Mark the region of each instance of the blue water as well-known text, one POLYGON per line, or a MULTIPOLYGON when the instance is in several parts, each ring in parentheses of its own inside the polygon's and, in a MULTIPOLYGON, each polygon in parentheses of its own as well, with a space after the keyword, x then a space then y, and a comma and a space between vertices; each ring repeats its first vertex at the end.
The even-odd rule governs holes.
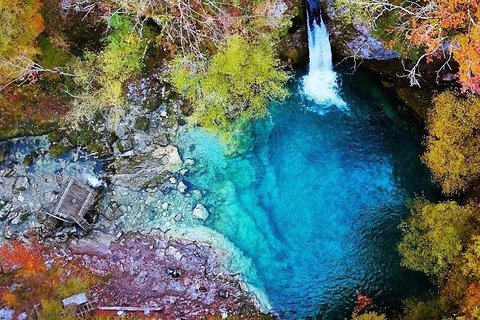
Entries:
POLYGON ((251 141, 251 149, 236 157, 226 156, 224 148, 212 137, 198 129, 187 132, 183 137, 188 146, 184 152, 185 156, 194 158, 204 166, 193 174, 193 182, 206 193, 204 201, 212 214, 206 224, 223 234, 251 259, 255 267, 244 275, 249 282, 265 292, 274 311, 288 320, 317 315, 319 319, 342 319, 351 315, 357 291, 372 297, 378 306, 388 307, 399 304, 402 298, 427 290, 428 281, 420 275, 401 268, 396 248, 399 238, 398 224, 408 214, 407 201, 419 193, 431 197, 435 194, 426 171, 419 159, 421 152, 419 124, 403 114, 382 92, 377 84, 365 74, 360 73, 353 77, 344 75, 342 81, 342 98, 347 104, 347 108, 325 107, 305 99, 298 86, 300 79, 293 87, 293 97, 281 106, 272 107, 271 116, 255 122, 245 139, 251 141))

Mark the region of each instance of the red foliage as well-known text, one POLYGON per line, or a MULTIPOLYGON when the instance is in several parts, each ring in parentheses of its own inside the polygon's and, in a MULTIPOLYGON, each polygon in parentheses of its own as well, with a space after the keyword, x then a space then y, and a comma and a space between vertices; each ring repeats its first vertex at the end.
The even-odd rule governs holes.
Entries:
POLYGON ((364 311, 368 308, 374 305, 373 299, 369 298, 368 296, 364 295, 357 291, 356 296, 357 301, 354 310, 354 314, 358 314, 364 311))
POLYGON ((39 248, 34 245, 28 247, 24 244, 18 241, 13 241, 0 246, 0 260, 3 270, 14 270, 18 269, 25 276, 33 275, 45 271, 45 262, 42 257, 39 248))

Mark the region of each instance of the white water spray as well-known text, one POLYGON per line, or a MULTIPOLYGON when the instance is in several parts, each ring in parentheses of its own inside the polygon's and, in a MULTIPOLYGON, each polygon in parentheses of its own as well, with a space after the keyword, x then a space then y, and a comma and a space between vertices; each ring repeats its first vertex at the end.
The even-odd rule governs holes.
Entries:
POLYGON ((315 18, 311 24, 310 20, 307 16, 308 34, 309 56, 310 61, 308 74, 303 79, 303 93, 310 99, 321 105, 334 105, 341 108, 345 108, 346 104, 338 94, 337 74, 333 70, 331 46, 329 40, 329 36, 327 28, 323 21, 319 17, 319 23, 315 18))

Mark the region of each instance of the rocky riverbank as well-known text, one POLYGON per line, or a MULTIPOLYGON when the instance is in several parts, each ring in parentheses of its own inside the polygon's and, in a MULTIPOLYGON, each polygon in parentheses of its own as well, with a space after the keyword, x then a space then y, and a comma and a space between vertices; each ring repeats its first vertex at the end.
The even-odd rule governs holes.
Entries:
POLYGON ((254 296, 245 292, 239 279, 227 273, 215 251, 208 243, 200 243, 170 236, 160 232, 154 232, 147 235, 129 234, 119 239, 96 231, 85 238, 72 241, 65 247, 54 252, 55 257, 68 261, 75 259, 81 265, 107 281, 100 281, 91 291, 91 302, 100 309, 108 308, 119 309, 113 313, 120 315, 129 315, 122 308, 139 308, 145 316, 158 316, 164 319, 196 319, 216 315, 224 317, 258 315, 257 306, 254 296))
POLYGON ((46 136, 19 138, 0 143, 0 243, 12 239, 28 242, 39 237, 46 246, 53 248, 64 259, 79 259, 83 265, 101 275, 111 275, 112 279, 91 291, 98 305, 129 307, 160 306, 162 316, 171 319, 188 318, 212 315, 258 315, 260 304, 240 277, 233 275, 241 272, 233 260, 244 259, 228 241, 203 225, 211 213, 202 200, 204 194, 189 181, 189 173, 197 164, 194 160, 182 158, 179 148, 174 145, 179 128, 187 124, 183 114, 184 104, 170 93, 168 87, 156 80, 157 76, 149 76, 130 85, 128 96, 131 106, 113 130, 103 118, 82 129, 60 128, 46 136), (93 227, 87 232, 75 224, 62 222, 50 216, 70 178, 74 178, 96 190, 97 196, 86 217, 93 227))

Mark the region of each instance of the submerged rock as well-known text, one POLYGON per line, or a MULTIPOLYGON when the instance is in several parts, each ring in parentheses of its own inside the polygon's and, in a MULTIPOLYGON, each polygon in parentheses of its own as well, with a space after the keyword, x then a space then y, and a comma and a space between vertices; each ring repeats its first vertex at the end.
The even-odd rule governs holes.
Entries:
POLYGON ((197 204, 193 210, 193 215, 197 218, 204 221, 208 219, 209 215, 209 213, 208 211, 203 204, 197 204))
POLYGON ((181 193, 185 193, 186 192, 188 188, 186 184, 182 181, 181 180, 178 184, 177 188, 181 193))

